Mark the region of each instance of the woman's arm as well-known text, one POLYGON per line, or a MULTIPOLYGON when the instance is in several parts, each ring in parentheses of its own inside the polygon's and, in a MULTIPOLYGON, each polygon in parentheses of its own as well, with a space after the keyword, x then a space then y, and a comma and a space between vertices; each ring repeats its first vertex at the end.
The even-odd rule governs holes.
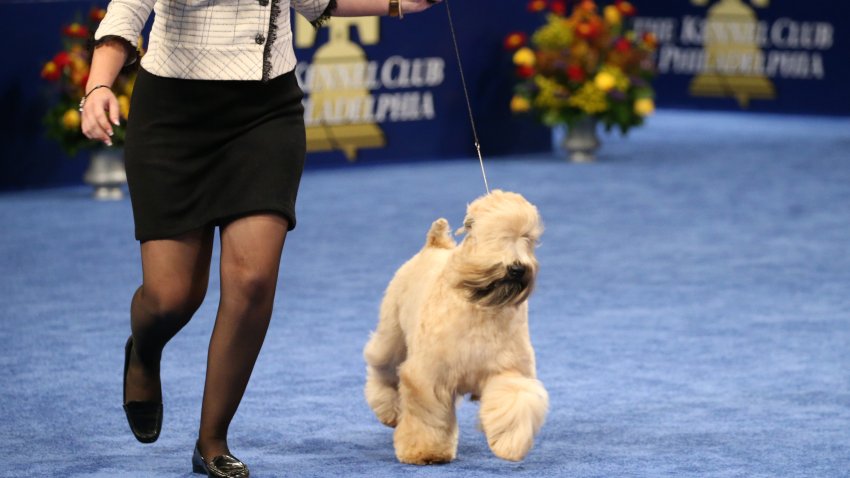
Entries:
POLYGON ((128 54, 125 45, 119 40, 102 42, 94 51, 88 80, 85 90, 88 94, 81 109, 81 129, 86 137, 104 142, 107 146, 111 146, 112 125, 119 125, 119 104, 111 88, 121 69, 127 60, 128 54), (103 84, 107 87, 98 87, 103 84))
MULTIPOLYGON (((387 15, 390 9, 389 0, 337 0, 337 7, 330 13, 334 16, 346 17, 359 16, 374 16, 387 15)), ((400 0, 400 9, 402 15, 424 11, 442 0, 431 1, 427 0, 400 0)))
POLYGON ((119 106, 115 96, 110 89, 123 66, 136 60, 138 55, 136 50, 140 33, 151 13, 155 0, 111 0, 108 6, 106 15, 100 24, 95 34, 95 45, 88 81, 85 88, 86 96, 81 107, 81 129, 86 137, 100 141, 111 147, 112 125, 119 125, 119 106))

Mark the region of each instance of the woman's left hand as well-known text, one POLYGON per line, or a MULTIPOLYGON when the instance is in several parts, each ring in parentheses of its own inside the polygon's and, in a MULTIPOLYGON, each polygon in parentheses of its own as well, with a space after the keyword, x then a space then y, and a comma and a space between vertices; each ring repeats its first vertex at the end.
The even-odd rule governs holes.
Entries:
POLYGON ((438 3, 442 3, 442 0, 401 0, 401 9, 404 14, 421 12, 433 6, 438 3))

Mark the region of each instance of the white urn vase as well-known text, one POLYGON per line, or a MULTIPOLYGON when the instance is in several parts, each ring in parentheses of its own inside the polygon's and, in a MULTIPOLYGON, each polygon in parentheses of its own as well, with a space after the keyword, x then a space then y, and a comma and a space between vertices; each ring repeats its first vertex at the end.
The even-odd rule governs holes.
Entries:
POLYGON ((122 149, 118 148, 100 148, 91 153, 89 165, 83 176, 83 181, 93 187, 93 197, 98 200, 115 200, 122 199, 124 195, 123 186, 127 182, 122 149))
POLYGON ((600 147, 600 143, 597 133, 597 122, 596 118, 590 117, 584 117, 571 126, 567 126, 565 135, 561 146, 567 151, 569 158, 572 162, 581 163, 592 162, 596 160, 595 152, 600 147))

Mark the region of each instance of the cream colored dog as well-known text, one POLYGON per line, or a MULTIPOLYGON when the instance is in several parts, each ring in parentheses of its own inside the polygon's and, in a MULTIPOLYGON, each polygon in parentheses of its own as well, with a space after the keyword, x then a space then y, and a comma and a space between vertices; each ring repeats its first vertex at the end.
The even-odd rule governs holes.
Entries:
POLYGON ((457 233, 467 233, 459 247, 452 238, 447 220, 440 218, 431 225, 424 248, 399 269, 387 288, 381 307, 379 324, 363 351, 367 365, 366 400, 381 422, 395 428, 394 443, 397 458, 403 463, 422 464, 449 462, 455 458, 458 438, 455 403, 464 394, 480 400, 480 425, 494 454, 503 459, 515 461, 523 459, 533 445, 534 437, 542 425, 548 408, 548 394, 536 376, 534 352, 530 343, 527 318, 527 300, 533 289, 538 268, 533 249, 543 229, 537 209, 519 194, 495 190, 469 205, 463 227, 457 233))

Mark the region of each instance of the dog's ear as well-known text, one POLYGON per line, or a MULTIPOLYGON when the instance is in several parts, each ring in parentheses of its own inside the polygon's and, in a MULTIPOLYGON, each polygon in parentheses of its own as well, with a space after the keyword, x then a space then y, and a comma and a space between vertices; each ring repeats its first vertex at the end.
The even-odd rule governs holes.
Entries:
POLYGON ((455 231, 455 235, 459 236, 470 231, 474 222, 472 217, 468 216, 464 219, 464 221, 463 226, 455 231))

